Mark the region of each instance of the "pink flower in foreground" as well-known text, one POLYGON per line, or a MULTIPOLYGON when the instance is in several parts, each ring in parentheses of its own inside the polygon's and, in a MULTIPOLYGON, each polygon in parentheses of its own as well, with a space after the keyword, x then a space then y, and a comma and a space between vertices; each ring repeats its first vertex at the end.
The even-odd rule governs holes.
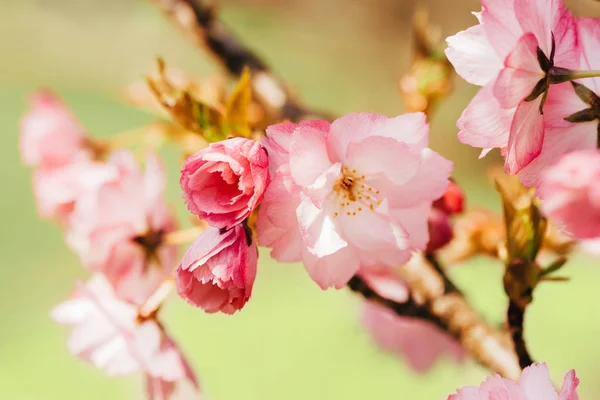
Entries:
POLYGON ((552 92, 556 85, 546 86, 545 77, 552 67, 574 68, 578 66, 578 45, 574 19, 561 0, 482 0, 482 11, 476 14, 479 24, 448 38, 447 56, 461 76, 469 82, 483 87, 471 102, 457 123, 460 130, 459 140, 464 143, 483 148, 482 156, 493 148, 500 148, 505 156, 505 169, 512 174, 517 173, 540 155, 544 140, 544 120, 541 111, 545 97, 544 92, 552 92))
POLYGON ((72 162, 84 152, 86 147, 86 140, 83 129, 67 107, 52 92, 40 91, 32 95, 29 102, 31 109, 21 118, 20 149, 22 158, 24 163, 29 166, 39 167, 44 169, 64 166, 72 162))
MULTIPOLYGON (((364 307, 362 318, 363 324, 374 341, 380 348, 396 355, 406 360, 413 369, 419 372, 424 372, 431 368, 440 357, 447 355, 459 361, 463 360, 467 354, 453 338, 430 323, 418 319, 406 317, 399 317, 390 310, 375 304, 367 302, 364 307)), ((367 284, 382 296, 400 303, 408 301, 409 291, 405 283, 391 268, 363 269, 360 274, 367 284)))
MULTIPOLYGON (((561 156, 570 152, 581 150, 592 150, 597 148, 597 140, 600 115, 600 77, 577 80, 574 84, 558 85, 552 87, 545 106, 545 136, 541 155, 519 173, 521 181, 527 186, 538 186, 542 175, 547 168, 557 162, 561 156)), ((578 68, 582 70, 595 70, 600 69, 600 54, 598 50, 600 43, 600 20, 593 18, 585 18, 578 21, 578 35, 581 52, 580 63, 578 68)))
POLYGON ((563 225, 565 229, 579 239, 587 239, 600 238, 600 189, 597 184, 600 180, 600 153, 596 151, 574 152, 566 155, 555 165, 547 169, 542 176, 542 181, 538 189, 538 194, 542 200, 542 211, 554 221, 563 225))
POLYGON ((178 294, 185 300, 209 313, 221 312, 231 314, 243 307, 250 298, 256 274, 257 262, 257 249, 245 227, 240 224, 223 233, 216 228, 210 227, 195 240, 185 254, 175 276, 178 294))
POLYGON ((176 264, 176 248, 163 242, 164 235, 175 229, 175 221, 167 207, 164 196, 166 182, 162 166, 155 156, 147 156, 145 174, 142 174, 132 153, 121 151, 112 154, 109 164, 118 170, 117 178, 105 183, 97 190, 89 193, 83 198, 79 200, 70 218, 67 238, 70 245, 79 255, 85 267, 92 271, 103 273, 111 283, 121 298, 139 304, 143 303, 172 272, 176 264))
POLYGON ((209 224, 218 228, 228 228, 240 223, 249 216, 259 203, 263 195, 269 179, 267 154, 260 144, 253 140, 241 138, 234 138, 215 143, 191 156, 187 160, 183 168, 180 181, 184 199, 190 212, 206 220, 209 224))
POLYGON ((272 248, 272 256, 281 261, 302 261, 311 277, 324 289, 331 286, 341 289, 358 270, 361 264, 400 265, 409 259, 413 251, 425 248, 428 241, 427 218, 433 201, 444 194, 453 164, 428 148, 428 126, 423 113, 406 114, 393 118, 367 113, 357 113, 344 116, 330 124, 325 121, 308 121, 301 124, 287 123, 269 126, 264 144, 268 151, 271 168, 276 174, 265 195, 257 223, 259 244, 272 248))
POLYGON ((501 377, 497 375, 489 377, 482 383, 480 387, 466 387, 458 390, 456 394, 448 396, 448 400, 488 400, 492 399, 513 400, 578 400, 579 398, 576 389, 579 383, 574 370, 569 371, 565 376, 562 388, 558 394, 551 381, 549 376, 549 372, 545 363, 540 364, 534 364, 524 369, 518 383, 501 377))
POLYGON ((197 398, 199 390, 196 379, 181 352, 158 323, 153 319, 142 319, 138 314, 138 308, 117 298, 111 286, 102 275, 95 275, 86 284, 80 286, 72 298, 56 307, 51 314, 58 323, 74 326, 68 342, 69 350, 82 359, 89 362, 111 376, 130 374, 140 370, 144 372, 152 386, 153 399, 184 399, 189 400, 197 398), (171 397, 176 389, 187 386, 188 397, 171 397))

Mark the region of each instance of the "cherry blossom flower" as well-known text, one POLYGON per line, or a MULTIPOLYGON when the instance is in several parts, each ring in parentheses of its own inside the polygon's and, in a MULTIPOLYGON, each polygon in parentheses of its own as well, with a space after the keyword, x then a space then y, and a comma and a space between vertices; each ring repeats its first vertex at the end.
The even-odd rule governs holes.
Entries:
POLYGON ((222 312, 232 314, 243 307, 250 298, 256 274, 257 262, 257 251, 256 244, 252 242, 251 232, 243 225, 237 225, 229 230, 221 233, 219 229, 210 227, 195 240, 185 254, 175 276, 177 288, 179 295, 191 304, 201 308, 208 313, 222 312))
POLYGON ((45 169, 64 166, 71 163, 82 156, 86 149, 86 140, 83 128, 69 110, 56 95, 48 91, 39 91, 30 96, 30 110, 21 118, 20 149, 22 158, 24 163, 29 166, 45 169))
POLYGON ((569 371, 565 376, 562 388, 558 394, 550 379, 548 369, 545 363, 540 364, 534 364, 524 369, 518 383, 501 377, 497 375, 489 377, 482 383, 480 387, 466 387, 458 390, 456 394, 448 396, 448 400, 487 400, 496 398, 506 400, 577 400, 579 399, 576 389, 579 383, 574 370, 569 371))
MULTIPOLYGON (((561 156, 570 152, 581 150, 591 150, 597 148, 598 134, 600 115, 600 78, 586 78, 562 85, 553 86, 549 93, 545 108, 545 138, 541 153, 535 160, 521 171, 519 175, 522 183, 528 186, 538 186, 545 170, 559 160, 561 156)), ((581 54, 579 68, 583 70, 593 70, 600 69, 600 57, 598 50, 600 43, 600 20, 593 18, 583 18, 577 23, 579 43, 581 54)))
POLYGON ((105 183, 97 190, 89 193, 78 201, 70 218, 67 236, 68 243, 79 255, 85 267, 92 271, 104 273, 122 299, 142 304, 172 272, 176 264, 176 248, 163 243, 164 236, 175 229, 175 220, 169 211, 165 202, 164 193, 166 182, 162 166, 155 156, 149 155, 146 160, 146 172, 142 174, 132 153, 125 151, 112 153, 108 163, 118 170, 117 178, 105 183))
POLYGON ((281 261, 293 261, 302 260, 311 278, 324 289, 331 286, 341 289, 362 264, 400 265, 408 260, 414 250, 424 249, 428 241, 427 219, 432 202, 444 194, 453 164, 428 148, 428 126, 423 113, 406 114, 393 118, 367 113, 355 113, 339 118, 331 124, 325 121, 310 121, 299 124, 286 123, 268 127, 265 145, 268 151, 271 170, 276 173, 265 195, 257 223, 258 243, 272 248, 272 256, 281 261))
POLYGON ((64 302, 53 310, 52 316, 58 323, 74 326, 67 345, 71 352, 111 376, 127 375, 141 370, 148 376, 149 388, 154 395, 153 399, 197 399, 198 387, 197 381, 187 362, 174 342, 154 319, 144 319, 139 315, 137 307, 118 298, 107 280, 101 275, 95 275, 85 285, 81 285, 71 299, 64 302), (180 387, 186 387, 188 397, 174 397, 170 396, 180 387))
POLYGON ((578 45, 574 19, 561 0, 510 0, 506 1, 482 0, 482 11, 476 14, 479 24, 448 38, 447 56, 461 76, 469 82, 482 87, 462 115, 457 124, 460 130, 458 139, 464 143, 483 148, 482 157, 492 148, 500 148, 505 158, 505 168, 510 174, 515 174, 532 162, 541 152, 544 140, 544 118, 542 114, 546 99, 557 85, 550 85, 555 82, 550 79, 552 68, 576 68, 578 63, 578 45))
MULTIPOLYGON (((367 302, 363 308, 362 319, 363 324, 375 343, 382 349, 406 360, 415 371, 422 372, 428 371, 440 357, 449 356, 458 361, 464 360, 466 353, 457 341, 435 326, 428 322, 414 318, 397 316, 393 311, 376 304, 367 302)), ((361 269, 360 275, 370 287, 386 298, 401 303, 406 302, 409 297, 409 290, 405 283, 391 268, 385 267, 361 269)))
POLYGON ((241 138, 234 138, 213 144, 189 157, 183 169, 180 182, 183 190, 183 196, 190 212, 206 220, 209 224, 218 228, 228 228, 240 223, 250 215, 262 198, 269 179, 267 155, 265 151, 259 143, 253 140, 241 138))
POLYGON ((596 151, 581 151, 567 154, 555 165, 547 169, 542 176, 542 180, 537 192, 542 200, 542 211, 554 221, 562 225, 565 229, 576 237, 582 239, 589 239, 600 238, 600 191, 597 186, 600 178, 600 153, 596 151))

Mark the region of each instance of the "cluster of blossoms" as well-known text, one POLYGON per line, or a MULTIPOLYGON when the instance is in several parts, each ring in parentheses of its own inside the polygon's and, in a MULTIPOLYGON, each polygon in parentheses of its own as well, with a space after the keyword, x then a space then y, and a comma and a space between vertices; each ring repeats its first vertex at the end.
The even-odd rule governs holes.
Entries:
MULTIPOLYGON (((408 113, 392 118, 370 113, 351 113, 331 122, 316 120, 268 125, 261 140, 252 139, 250 126, 203 138, 212 143, 188 157, 181 172, 180 183, 184 201, 199 226, 207 226, 188 248, 177 267, 176 222, 165 201, 166 177, 157 155, 146 153, 143 172, 134 154, 92 139, 58 99, 46 91, 33 97, 30 111, 22 118, 21 151, 24 163, 34 168, 33 187, 40 216, 57 222, 65 233, 67 243, 94 276, 53 312, 54 320, 74 326, 69 343, 69 350, 113 376, 142 371, 147 377, 150 399, 188 399, 199 395, 198 383, 183 355, 158 319, 158 311, 173 285, 182 299, 206 312, 232 314, 242 309, 250 298, 257 272, 258 244, 269 249, 272 258, 280 262, 301 262, 312 280, 322 289, 343 288, 355 278, 362 279, 374 294, 400 305, 412 301, 410 284, 401 275, 403 265, 415 262, 415 253, 434 255, 454 237, 453 217, 463 211, 464 194, 450 176, 454 165, 429 147, 429 127, 424 113, 408 113)), ((600 239, 600 190, 594 185, 600 174, 600 73, 600 20, 574 17, 560 0, 482 0, 482 11, 475 14, 480 23, 447 39, 447 57, 464 80, 482 87, 458 121, 459 141, 482 149, 482 156, 499 147, 507 174, 517 175, 526 187, 535 187, 544 215, 579 240, 600 239)), ((379 304, 366 303, 362 323, 380 347, 405 357, 415 370, 426 371, 440 355, 449 355, 459 361, 467 356, 457 339, 428 321, 400 316, 379 304)), ((552 387, 545 364, 534 364, 524 369, 519 383, 494 375, 478 387, 462 388, 448 400, 504 399, 509 400, 578 400, 575 372, 567 373, 560 394, 552 387)), ((188 130, 202 127, 194 110, 184 119, 188 130)), ((542 274, 533 257, 530 261, 539 282, 542 274)))
POLYGON ((141 371, 147 377, 147 392, 150 399, 197 399, 198 383, 182 353, 157 318, 156 313, 163 301, 177 256, 175 247, 164 242, 167 234, 175 229, 176 223, 165 202, 164 194, 166 179, 162 166, 156 156, 148 153, 143 174, 133 153, 123 150, 110 153, 98 142, 93 141, 61 101, 49 92, 40 92, 32 97, 30 109, 22 119, 21 132, 21 151, 24 162, 34 168, 33 187, 40 216, 56 221, 64 230, 67 242, 80 258, 83 266, 94 274, 86 284, 79 284, 72 298, 57 307, 52 314, 56 321, 74 326, 68 345, 72 352, 110 375, 123 375, 141 371))
POLYGON ((574 17, 560 0, 510 0, 506 1, 482 0, 482 11, 476 14, 479 24, 448 38, 447 56, 461 76, 470 83, 482 86, 458 121, 459 141, 483 149, 482 156, 494 148, 499 148, 505 159, 505 170, 511 174, 518 174, 523 185, 536 187, 546 214, 578 239, 594 239, 600 237, 600 230, 597 221, 600 211, 593 186, 600 163, 599 145, 600 133, 598 122, 600 118, 600 73, 593 70, 600 68, 600 19, 574 17))

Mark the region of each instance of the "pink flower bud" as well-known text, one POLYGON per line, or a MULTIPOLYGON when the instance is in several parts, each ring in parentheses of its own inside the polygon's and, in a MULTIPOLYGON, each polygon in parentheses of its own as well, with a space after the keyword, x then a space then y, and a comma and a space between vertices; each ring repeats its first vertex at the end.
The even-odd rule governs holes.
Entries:
POLYGON ((429 252, 433 252, 449 243, 453 237, 453 229, 448 214, 433 207, 429 216, 428 222, 430 239, 429 240, 426 251, 429 252))
POLYGON ((251 243, 251 239, 243 225, 238 225, 222 234, 219 229, 213 227, 209 228, 199 237, 190 246, 176 272, 175 279, 179 295, 190 303, 209 313, 221 312, 231 314, 243 307, 250 297, 256 275, 257 261, 257 249, 255 243, 251 243))
POLYGON ((183 190, 183 196, 190 212, 206 220, 209 224, 218 228, 227 228, 239 224, 251 214, 261 200, 269 180, 267 153, 259 143, 253 140, 241 138, 234 138, 213 144, 188 158, 183 168, 180 183, 183 190))
POLYGON ((30 98, 30 110, 21 118, 20 150, 23 161, 26 165, 39 167, 44 169, 64 166, 72 162, 85 148, 85 138, 83 129, 67 107, 51 92, 39 91, 30 98))
POLYGON ((448 187, 444 195, 433 203, 433 207, 438 209, 449 215, 452 215, 462 213, 464 208, 465 196, 463 189, 455 182, 451 179, 448 187))
POLYGON ((563 386, 558 394, 552 383, 549 376, 549 372, 545 363, 540 364, 534 364, 524 369, 518 383, 496 375, 488 377, 479 387, 465 387, 458 390, 456 394, 448 396, 448 400, 486 400, 490 399, 521 400, 536 400, 540 399, 557 400, 577 400, 579 399, 576 389, 579 383, 574 370, 569 371, 564 377, 563 386))

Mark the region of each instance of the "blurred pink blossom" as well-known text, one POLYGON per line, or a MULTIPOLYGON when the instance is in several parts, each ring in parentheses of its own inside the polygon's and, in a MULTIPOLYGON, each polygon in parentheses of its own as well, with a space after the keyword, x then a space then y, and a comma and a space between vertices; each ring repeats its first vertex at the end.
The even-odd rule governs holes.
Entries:
POLYGON ((223 233, 218 228, 210 227, 195 240, 185 254, 180 265, 177 269, 175 276, 177 288, 179 295, 191 304, 201 308, 208 313, 221 312, 231 314, 241 309, 250 298, 256 274, 257 262, 257 249, 244 225, 240 224, 223 233))
POLYGON ((567 154, 555 165, 547 169, 543 174, 541 183, 537 190, 542 201, 542 209, 545 214, 554 221, 562 225, 564 229, 580 239, 589 239, 600 238, 600 190, 598 186, 600 179, 600 153, 596 151, 581 151, 567 154))
POLYGON ((262 198, 269 179, 267 154, 260 144, 253 140, 241 138, 234 138, 215 143, 191 156, 187 160, 182 171, 180 182, 183 190, 183 196, 190 212, 206 220, 209 224, 218 228, 228 228, 240 223, 250 215, 262 198))
MULTIPOLYGON (((431 323, 415 318, 397 316, 393 311, 376 304, 367 302, 363 309, 362 320, 365 327, 376 344, 382 349, 405 359, 413 369, 419 372, 427 372, 440 357, 448 355, 460 362, 467 355, 458 342, 431 323)), ((386 267, 378 267, 374 268, 362 268, 360 275, 370 287, 383 297, 401 303, 406 302, 409 298, 409 289, 406 284, 393 269, 386 267)))
POLYGON ((358 270, 360 264, 370 265, 374 264, 399 265, 408 260, 414 250, 424 249, 429 239, 427 221, 432 202, 443 195, 448 186, 452 163, 427 147, 429 130, 424 113, 406 114, 393 118, 367 113, 355 113, 339 118, 330 124, 325 121, 309 121, 299 124, 284 123, 268 127, 265 145, 268 151, 271 171, 276 174, 265 195, 257 223, 259 244, 272 248, 272 256, 281 261, 297 261, 301 259, 312 279, 324 289, 331 287, 342 288, 358 270))
POLYGON ((30 109, 21 118, 20 149, 23 162, 28 166, 46 169, 60 167, 67 165, 82 157, 86 150, 86 141, 84 130, 65 104, 55 95, 49 91, 38 91, 31 96, 29 102, 30 109))
POLYGON ((85 267, 92 271, 103 273, 115 289, 120 298, 139 304, 143 303, 174 270, 176 261, 176 248, 163 243, 164 235, 174 230, 176 223, 166 204, 164 193, 166 183, 163 168, 158 159, 152 155, 147 156, 145 173, 141 172, 133 154, 127 151, 118 151, 111 155, 108 164, 117 170, 117 178, 104 183, 99 189, 88 193, 78 201, 74 210, 69 219, 67 238, 69 244, 79 255, 85 267))
POLYGON ((534 364, 524 369, 518 383, 501 377, 497 375, 490 376, 482 383, 480 387, 465 387, 458 390, 456 394, 448 396, 448 400, 487 400, 491 399, 514 400, 577 400, 579 399, 576 389, 579 383, 574 370, 569 371, 565 376, 562 388, 558 394, 550 379, 548 369, 545 363, 540 364, 534 364))
POLYGON ((574 19, 561 0, 481 0, 482 11, 476 14, 479 24, 448 38, 447 56, 461 76, 469 82, 482 87, 457 122, 459 129, 459 140, 464 143, 483 148, 482 157, 492 148, 500 148, 505 158, 505 169, 512 174, 516 174, 540 155, 544 140, 544 118, 540 110, 546 97, 542 92, 549 91, 550 95, 556 87, 571 85, 567 83, 546 87, 540 86, 540 91, 531 97, 537 84, 542 84, 548 70, 554 66, 564 68, 578 68, 579 50, 574 19), (546 60, 542 69, 541 58, 546 60))
POLYGON ((137 307, 118 298, 110 285, 102 275, 95 275, 85 285, 81 285, 71 299, 64 302, 53 310, 52 316, 58 323, 73 326, 68 343, 69 350, 82 359, 89 362, 110 376, 127 375, 141 370, 147 375, 149 384, 154 395, 153 399, 188 400, 197 398, 199 390, 196 378, 180 351, 172 340, 155 320, 140 318, 137 307), (187 386, 188 397, 176 397, 170 396, 181 386, 187 386))

